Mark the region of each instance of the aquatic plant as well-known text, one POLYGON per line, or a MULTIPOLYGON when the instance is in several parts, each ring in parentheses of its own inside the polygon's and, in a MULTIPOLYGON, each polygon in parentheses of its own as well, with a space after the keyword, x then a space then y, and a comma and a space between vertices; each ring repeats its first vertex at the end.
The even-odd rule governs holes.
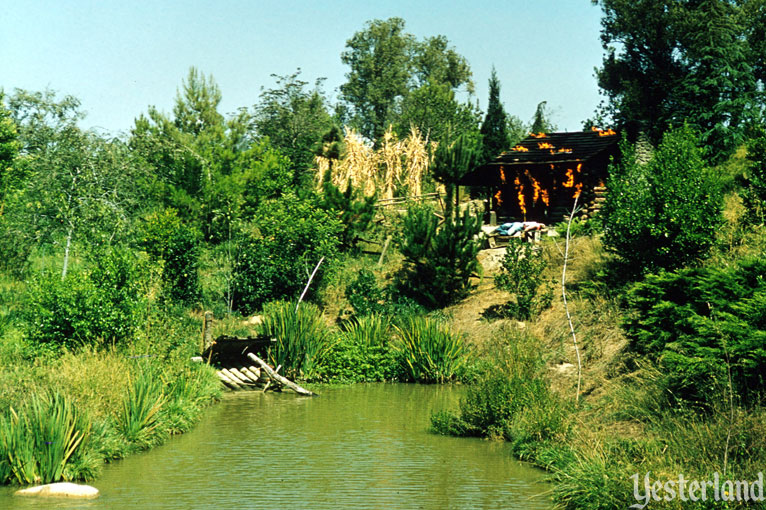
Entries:
POLYGON ((142 366, 132 378, 132 382, 129 384, 128 391, 117 414, 117 428, 125 437, 128 441, 148 446, 152 432, 159 426, 158 415, 166 401, 163 384, 160 378, 155 375, 152 370, 142 366))
POLYGON ((331 345, 332 340, 327 327, 323 320, 320 309, 311 303, 301 303, 297 310, 294 303, 282 301, 275 301, 264 306, 263 315, 263 322, 260 327, 260 333, 275 340, 269 351, 268 357, 271 364, 276 367, 281 365, 283 373, 290 377, 311 378, 315 373, 320 359, 327 351, 331 345))
POLYGON ((75 409, 74 402, 56 392, 51 394, 33 394, 27 405, 18 412, 11 407, 6 415, 0 418, 0 482, 5 483, 12 482, 20 484, 47 483, 69 478, 65 469, 69 460, 81 445, 89 430, 88 421, 75 409))
POLYGON ((382 315, 375 314, 371 315, 357 317, 347 323, 343 327, 343 335, 351 342, 356 345, 365 348, 384 346, 388 343, 391 333, 391 323, 389 318, 382 315))
POLYGON ((462 335, 450 330, 447 325, 433 319, 425 317, 411 317, 401 325, 396 326, 399 338, 398 349, 402 355, 405 371, 411 381, 431 383, 436 382, 441 383, 456 379, 465 365, 467 360, 468 351, 462 335))

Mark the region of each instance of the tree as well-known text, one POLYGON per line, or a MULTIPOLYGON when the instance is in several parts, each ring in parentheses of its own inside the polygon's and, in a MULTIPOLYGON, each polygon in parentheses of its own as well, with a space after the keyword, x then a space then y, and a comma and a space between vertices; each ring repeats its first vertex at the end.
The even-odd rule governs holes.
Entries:
POLYGON ((11 117, 10 111, 5 108, 3 94, 0 90, 0 205, 3 202, 5 195, 13 185, 14 177, 12 170, 12 165, 19 152, 20 144, 18 140, 18 132, 16 126, 11 117))
POLYGON ((411 73, 410 64, 411 50, 414 43, 414 37, 404 32, 405 21, 400 18, 391 18, 387 20, 375 20, 368 22, 364 30, 356 33, 346 44, 347 50, 341 54, 341 61, 350 67, 350 71, 346 74, 347 81, 340 88, 342 98, 353 106, 360 132, 369 139, 376 140, 382 136, 388 124, 393 121, 396 102, 408 92, 411 73))
POLYGON ((555 124, 551 123, 549 119, 550 115, 546 106, 548 101, 542 101, 537 106, 530 130, 533 133, 541 133, 552 132, 556 130, 555 124))
POLYGON ((488 162, 500 155, 500 153, 509 148, 509 135, 508 130, 507 117, 500 99, 500 83, 494 67, 493 66, 489 82, 489 95, 487 113, 481 128, 480 132, 483 137, 482 144, 482 158, 483 162, 488 162))
POLYGON ((750 120, 750 110, 755 102, 763 106, 763 94, 758 92, 752 67, 748 61, 753 59, 753 53, 748 51, 747 31, 742 22, 742 8, 727 0, 705 0, 694 2, 683 2, 679 0, 593 0, 603 8, 601 39, 606 54, 597 75, 599 85, 607 99, 602 116, 633 133, 642 130, 656 145, 669 127, 688 123, 700 131, 709 150, 707 156, 714 161, 721 160, 742 140, 741 136, 750 120))
POLYGON ((715 240, 715 233, 722 219, 722 197, 716 180, 705 167, 695 134, 688 126, 668 132, 650 161, 644 165, 638 163, 631 147, 623 141, 621 164, 610 166, 610 177, 606 185, 610 191, 603 209, 604 235, 605 246, 616 254, 636 272, 678 268, 695 261, 704 256, 715 240))
POLYGON ((278 84, 275 88, 265 90, 261 93, 259 103, 255 105, 253 119, 258 136, 267 136, 272 145, 277 148, 290 159, 293 172, 293 184, 302 183, 312 176, 308 171, 314 164, 314 149, 324 133, 328 131, 333 124, 333 120, 327 108, 327 99, 321 90, 322 78, 316 81, 313 89, 307 90, 308 83, 299 79, 300 68, 294 74, 285 76, 272 75, 278 84))
MULTIPOLYGON (((352 107, 352 122, 366 138, 378 142, 390 124, 397 124, 405 102, 409 94, 416 90, 422 91, 418 97, 407 106, 410 111, 420 111, 429 103, 448 105, 444 113, 461 116, 463 110, 445 90, 454 91, 464 86, 469 93, 473 90, 470 68, 466 60, 450 47, 447 38, 440 35, 419 41, 412 35, 404 31, 405 22, 400 18, 391 18, 387 20, 375 20, 368 22, 364 30, 356 33, 346 44, 347 50, 341 54, 341 61, 350 67, 345 84, 341 85, 341 98, 352 107), (440 89, 437 85, 447 86, 440 89)), ((429 128, 419 122, 418 128, 427 127, 423 131, 427 133, 429 128)), ((440 120, 435 124, 445 124, 449 119, 449 114, 446 120, 440 120)), ((405 124, 402 130, 407 131, 410 126, 405 124)), ((410 113, 410 119, 420 115, 410 113)))
POLYGON ((746 209, 746 218, 751 222, 757 224, 763 224, 766 220, 766 129, 760 127, 752 138, 748 141, 747 148, 747 154, 748 166, 746 178, 746 184, 741 192, 746 209))
POLYGON ((446 192, 445 203, 445 217, 451 218, 453 210, 453 197, 457 206, 459 198, 456 194, 457 182, 469 171, 479 164, 481 159, 481 150, 479 137, 470 133, 462 133, 451 142, 445 141, 437 147, 430 168, 435 180, 445 185, 446 192))

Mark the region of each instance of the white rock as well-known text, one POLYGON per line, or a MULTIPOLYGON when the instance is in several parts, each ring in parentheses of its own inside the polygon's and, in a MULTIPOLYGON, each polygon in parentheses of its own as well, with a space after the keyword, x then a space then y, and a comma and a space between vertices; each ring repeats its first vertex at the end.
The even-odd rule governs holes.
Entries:
POLYGON ((21 496, 50 497, 65 498, 88 499, 93 499, 99 497, 99 492, 96 488, 86 485, 82 485, 71 483, 64 482, 32 487, 16 491, 14 495, 21 496))

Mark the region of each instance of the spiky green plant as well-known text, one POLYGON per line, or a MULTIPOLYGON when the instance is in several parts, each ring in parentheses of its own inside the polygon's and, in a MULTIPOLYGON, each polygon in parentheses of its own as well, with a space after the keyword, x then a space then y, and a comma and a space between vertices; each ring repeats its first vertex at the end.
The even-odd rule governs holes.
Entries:
POLYGON ((5 482, 11 481, 19 484, 48 483, 68 478, 64 469, 71 457, 80 446, 89 429, 88 422, 76 411, 72 401, 58 393, 40 395, 34 394, 20 413, 11 408, 8 414, 0 420, 0 481, 5 482))
POLYGON ((141 368, 133 376, 123 403, 117 414, 117 428, 125 437, 129 441, 146 447, 151 441, 151 434, 159 426, 158 415, 166 401, 163 382, 153 371, 146 368, 141 368))
POLYGON ((331 346, 332 339, 318 307, 310 303, 301 303, 297 310, 294 303, 279 301, 264 305, 263 316, 263 322, 260 327, 260 333, 276 340, 269 351, 268 359, 275 367, 281 365, 284 374, 290 377, 309 379, 314 375, 319 361, 331 346))
POLYGON ((384 346, 389 342, 391 331, 391 323, 389 317, 380 315, 375 314, 371 315, 357 317, 343 326, 343 334, 347 340, 356 345, 365 348, 384 346))
POLYGON ((402 325, 396 327, 400 341, 397 346, 401 353, 407 374, 412 381, 431 383, 436 382, 440 383, 456 379, 467 361, 468 351, 462 335, 450 330, 447 325, 435 320, 425 317, 411 317, 402 325))

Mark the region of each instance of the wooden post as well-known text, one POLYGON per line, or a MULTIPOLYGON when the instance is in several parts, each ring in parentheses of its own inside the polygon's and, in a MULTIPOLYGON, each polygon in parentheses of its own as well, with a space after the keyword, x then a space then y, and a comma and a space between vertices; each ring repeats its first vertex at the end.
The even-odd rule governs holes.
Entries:
POLYGON ((210 311, 206 311, 204 315, 202 333, 202 345, 201 352, 203 352, 212 345, 212 327, 214 320, 213 313, 210 311))
POLYGON ((392 237, 390 234, 386 239, 382 249, 378 263, 378 266, 382 266, 384 258, 385 255, 391 241, 392 237))

